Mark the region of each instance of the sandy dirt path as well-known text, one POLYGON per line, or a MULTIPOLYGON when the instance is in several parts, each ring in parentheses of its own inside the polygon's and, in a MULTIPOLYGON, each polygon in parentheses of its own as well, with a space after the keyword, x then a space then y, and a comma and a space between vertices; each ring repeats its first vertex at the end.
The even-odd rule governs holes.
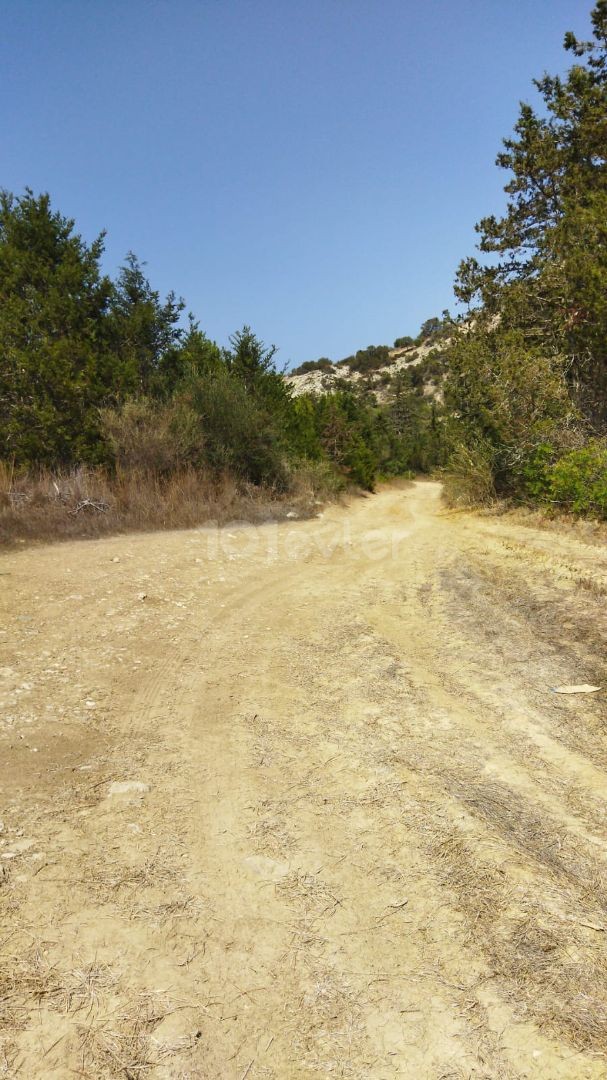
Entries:
POLYGON ((333 1076, 363 1080, 479 1078, 570 1080, 607 1077, 607 743, 605 671, 607 551, 571 531, 542 531, 510 520, 444 512, 438 485, 422 482, 327 510, 315 521, 123 537, 12 552, 0 558, 1 831, 0 836, 0 1076, 262 1080, 333 1076), (561 683, 605 683, 604 693, 566 697, 551 692, 561 683))

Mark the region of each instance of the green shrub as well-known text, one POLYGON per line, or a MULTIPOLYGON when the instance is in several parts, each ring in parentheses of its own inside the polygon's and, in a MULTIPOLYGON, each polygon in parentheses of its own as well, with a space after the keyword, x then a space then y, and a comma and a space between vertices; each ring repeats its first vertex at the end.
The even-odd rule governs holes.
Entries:
POLYGON ((435 316, 428 319, 422 324, 416 343, 419 344, 430 339, 437 340, 448 336, 452 327, 452 323, 448 312, 443 312, 443 317, 441 318, 435 316))
MULTIPOLYGON (((491 446, 493 475, 497 492, 508 497, 526 495, 526 483, 533 482, 534 456, 540 447, 547 445, 569 448, 579 420, 566 385, 566 363, 563 357, 528 344, 521 332, 498 326, 488 331, 479 331, 468 336, 461 334, 449 351, 444 381, 445 405, 455 432, 454 444, 461 443, 474 448, 479 445, 491 446), (529 462, 531 472, 526 481, 522 473, 529 462)), ((436 363, 443 364, 444 360, 437 354, 436 363)))
POLYGON ((562 457, 552 468, 550 473, 549 498, 553 504, 576 513, 585 514, 593 514, 607 519, 607 441, 596 439, 580 449, 572 451, 562 457))
POLYGON ((355 371, 361 374, 369 373, 394 362, 389 350, 388 346, 368 346, 366 349, 357 351, 355 357, 350 360, 349 365, 351 371, 355 371))
POLYGON ((219 474, 229 471, 256 484, 265 483, 278 488, 284 488, 286 481, 285 458, 277 425, 278 417, 251 393, 240 378, 226 370, 208 373, 192 375, 182 390, 182 398, 199 418, 204 438, 206 463, 219 474))
POLYGON ((531 453, 520 470, 523 490, 527 497, 534 501, 544 502, 551 499, 551 470, 556 455, 554 447, 548 443, 541 443, 531 453))
POLYGON ((365 490, 374 491, 377 474, 377 460, 372 450, 361 438, 353 438, 344 455, 343 461, 348 471, 348 475, 351 481, 365 490))

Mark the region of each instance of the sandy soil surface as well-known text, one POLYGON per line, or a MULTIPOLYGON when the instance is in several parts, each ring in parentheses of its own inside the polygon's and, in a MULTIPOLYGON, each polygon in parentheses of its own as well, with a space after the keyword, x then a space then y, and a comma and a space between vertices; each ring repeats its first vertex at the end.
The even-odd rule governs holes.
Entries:
POLYGON ((436 484, 418 483, 331 509, 311 522, 123 537, 14 551, 0 558, 1 829, 0 836, 0 1076, 259 1080, 322 1077, 430 1080, 533 1077, 560 1080, 607 1077, 607 759, 605 655, 607 552, 570 532, 541 531, 510 520, 445 512, 436 484), (604 684, 600 693, 565 696, 551 690, 563 683, 604 684))

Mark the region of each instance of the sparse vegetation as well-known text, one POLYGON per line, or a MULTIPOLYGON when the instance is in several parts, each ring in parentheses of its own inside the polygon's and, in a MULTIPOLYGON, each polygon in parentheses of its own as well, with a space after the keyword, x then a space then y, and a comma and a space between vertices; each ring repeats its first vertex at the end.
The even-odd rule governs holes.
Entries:
POLYGON ((450 335, 453 323, 448 311, 444 311, 441 318, 434 316, 424 321, 420 329, 420 332, 416 340, 415 344, 420 344, 429 340, 436 343, 450 335))

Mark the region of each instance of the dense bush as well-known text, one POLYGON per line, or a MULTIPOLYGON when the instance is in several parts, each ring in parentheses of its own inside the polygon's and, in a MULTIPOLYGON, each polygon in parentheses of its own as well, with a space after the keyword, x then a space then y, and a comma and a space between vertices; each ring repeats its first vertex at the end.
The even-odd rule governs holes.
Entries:
POLYGON ((546 355, 542 349, 529 344, 522 332, 497 329, 482 333, 460 335, 449 353, 449 364, 445 387, 445 397, 449 415, 448 426, 453 447, 490 448, 494 485, 499 494, 511 495, 522 489, 526 467, 541 447, 550 441, 557 453, 571 443, 572 433, 575 429, 576 415, 565 385, 562 357, 546 355))
POLYGON ((349 360, 349 366, 350 370, 362 374, 373 372, 393 362, 393 360, 390 356, 390 349, 384 345, 376 346, 370 345, 366 349, 357 351, 354 357, 349 360))
POLYGON ((204 443, 204 458, 207 465, 216 472, 231 471, 254 483, 285 487, 285 455, 282 450, 276 419, 260 399, 248 391, 244 384, 227 369, 208 375, 193 375, 184 385, 179 398, 199 417, 204 443))
POLYGON ((410 375, 413 386, 422 387, 431 382, 437 383, 442 379, 446 372, 448 361, 447 355, 437 350, 432 350, 424 359, 410 369, 410 375))
POLYGON ((435 316, 428 319, 422 324, 418 337, 414 343, 419 344, 429 341, 429 340, 437 342, 451 334, 452 322, 448 312, 444 311, 442 318, 435 316))
POLYGON ((333 364, 329 359, 324 357, 314 361, 307 361, 303 363, 298 367, 294 369, 289 373, 292 375, 302 375, 318 371, 326 373, 329 373, 333 371, 333 364))
POLYGON ((570 452, 559 459, 549 471, 548 489, 544 496, 553 506, 577 513, 585 513, 607 518, 607 440, 592 440, 586 446, 570 452))

